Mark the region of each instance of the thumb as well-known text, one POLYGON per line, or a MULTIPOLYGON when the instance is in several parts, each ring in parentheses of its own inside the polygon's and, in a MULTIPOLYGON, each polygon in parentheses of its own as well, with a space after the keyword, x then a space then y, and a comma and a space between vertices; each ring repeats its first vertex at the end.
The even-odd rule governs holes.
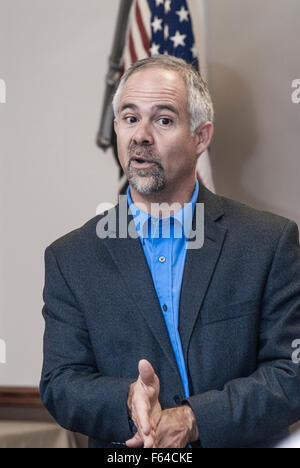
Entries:
POLYGON ((143 441, 138 433, 136 433, 132 439, 126 441, 126 446, 130 448, 142 448, 143 446, 143 441))
POLYGON ((141 360, 138 367, 139 373, 142 381, 146 386, 150 386, 154 387, 157 384, 156 375, 152 366, 147 360, 141 360))

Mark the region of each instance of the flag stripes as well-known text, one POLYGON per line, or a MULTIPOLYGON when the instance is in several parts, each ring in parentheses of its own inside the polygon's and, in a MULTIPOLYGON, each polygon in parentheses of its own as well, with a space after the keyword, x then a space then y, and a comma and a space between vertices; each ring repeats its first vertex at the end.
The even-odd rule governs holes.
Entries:
MULTIPOLYGON (((190 4, 190 0, 134 0, 130 12, 127 29, 126 38, 121 66, 121 71, 120 76, 134 63, 139 60, 157 54, 162 54, 167 53, 181 58, 191 63, 198 69, 199 65, 198 56, 194 34, 190 4)), ((197 176, 206 187, 215 192, 212 175, 212 171, 208 152, 206 152, 198 159, 197 170, 197 176)))

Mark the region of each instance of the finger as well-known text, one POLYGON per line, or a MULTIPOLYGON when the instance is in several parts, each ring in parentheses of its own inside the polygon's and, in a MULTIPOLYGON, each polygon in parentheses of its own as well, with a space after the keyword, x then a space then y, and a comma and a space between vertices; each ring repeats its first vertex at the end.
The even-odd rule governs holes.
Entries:
POLYGON ((156 382, 154 369, 153 368, 149 361, 145 360, 141 360, 139 363, 138 367, 140 376, 143 383, 147 386, 155 386, 156 382))
POLYGON ((151 429, 150 414, 149 416, 150 410, 149 403, 143 399, 140 399, 135 402, 133 409, 132 417, 135 424, 139 431, 142 436, 148 436, 150 433, 151 429))
POLYGON ((130 448, 142 448, 144 444, 143 445, 143 441, 139 434, 140 433, 136 433, 134 437, 133 438, 126 441, 126 446, 130 448))
POLYGON ((151 434, 144 439, 144 448, 154 448, 154 438, 152 434, 153 431, 151 431, 151 434))

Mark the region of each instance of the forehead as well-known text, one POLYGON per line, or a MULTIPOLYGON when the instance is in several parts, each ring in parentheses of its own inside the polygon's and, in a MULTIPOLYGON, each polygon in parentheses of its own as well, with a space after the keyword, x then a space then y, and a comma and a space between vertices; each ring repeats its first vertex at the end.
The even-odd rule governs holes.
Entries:
POLYGON ((140 105, 146 104, 150 105, 151 104, 155 105, 164 103, 173 105, 178 108, 182 107, 187 108, 187 89, 184 81, 180 74, 172 70, 159 69, 154 67, 149 69, 139 70, 133 73, 126 82, 120 97, 120 104, 129 103, 140 105))

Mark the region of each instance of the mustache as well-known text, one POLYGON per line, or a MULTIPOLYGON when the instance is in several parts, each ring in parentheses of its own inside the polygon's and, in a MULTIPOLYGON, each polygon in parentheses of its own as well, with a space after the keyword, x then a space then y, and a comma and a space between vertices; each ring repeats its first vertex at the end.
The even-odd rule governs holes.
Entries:
POLYGON ((139 157, 150 163, 155 163, 162 167, 161 164, 161 160, 159 156, 152 148, 145 146, 137 145, 135 144, 130 147, 128 151, 129 163, 130 163, 132 159, 135 159, 139 157))

